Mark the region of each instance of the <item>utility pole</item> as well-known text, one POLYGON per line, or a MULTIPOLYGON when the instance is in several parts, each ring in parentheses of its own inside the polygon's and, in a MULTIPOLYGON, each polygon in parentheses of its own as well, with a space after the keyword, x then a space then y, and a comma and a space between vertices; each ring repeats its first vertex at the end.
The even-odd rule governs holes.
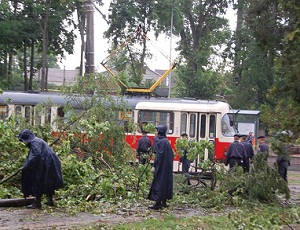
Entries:
MULTIPOLYGON (((172 2, 171 14, 170 31, 170 68, 172 65, 172 41, 173 25, 173 20, 174 4, 174 0, 172 2)), ((171 71, 168 77, 168 81, 167 81, 169 89, 168 92, 168 98, 172 97, 171 96, 171 83, 172 73, 171 71)))
POLYGON ((87 23, 86 45, 85 60, 86 58, 85 68, 85 72, 86 74, 90 74, 94 73, 95 69, 94 62, 94 9, 93 0, 87 0, 86 3, 87 23))

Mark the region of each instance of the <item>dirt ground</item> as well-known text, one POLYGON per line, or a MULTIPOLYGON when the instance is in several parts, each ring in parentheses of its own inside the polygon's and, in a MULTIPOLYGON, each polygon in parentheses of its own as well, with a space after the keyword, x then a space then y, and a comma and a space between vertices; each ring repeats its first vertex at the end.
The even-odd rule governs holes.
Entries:
MULTIPOLYGON (((84 213, 79 213, 78 215, 74 216, 67 214, 63 209, 55 207, 52 209, 32 210, 25 207, 15 208, 6 208, 0 207, 0 229, 29 229, 44 229, 81 229, 93 225, 104 226, 108 226, 119 223, 133 222, 151 218, 159 218, 165 214, 171 214, 178 217, 186 217, 198 215, 205 215, 204 210, 197 210, 186 207, 173 207, 171 204, 171 207, 162 211, 153 211, 148 209, 148 207, 137 207, 119 210, 118 212, 111 212, 101 213, 100 215, 96 215, 84 213)), ((289 202, 291 204, 300 204, 300 171, 293 171, 288 172, 289 180, 289 185, 291 192, 291 198, 289 202)), ((300 229, 295 225, 293 229, 300 229)))

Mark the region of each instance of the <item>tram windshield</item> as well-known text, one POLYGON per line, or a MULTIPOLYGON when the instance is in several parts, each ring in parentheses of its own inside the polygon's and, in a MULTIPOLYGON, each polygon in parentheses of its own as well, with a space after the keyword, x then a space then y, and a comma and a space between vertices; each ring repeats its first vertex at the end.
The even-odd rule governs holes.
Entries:
POLYGON ((235 132, 234 126, 231 126, 230 123, 230 119, 228 115, 229 114, 225 114, 222 118, 221 123, 222 134, 225 136, 232 136, 236 133, 235 132))

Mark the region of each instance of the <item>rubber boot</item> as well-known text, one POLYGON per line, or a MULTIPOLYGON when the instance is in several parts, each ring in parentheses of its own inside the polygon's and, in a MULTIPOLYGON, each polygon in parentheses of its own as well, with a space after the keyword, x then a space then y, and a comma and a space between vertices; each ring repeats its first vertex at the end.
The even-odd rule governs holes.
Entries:
POLYGON ((53 197, 52 195, 47 195, 47 201, 44 203, 49 206, 54 206, 53 197))
POLYGON ((27 208, 32 209, 41 209, 42 208, 41 201, 41 197, 36 197, 36 199, 34 203, 30 205, 27 206, 27 208))
POLYGON ((168 207, 166 200, 162 201, 162 205, 161 203, 162 207, 168 207))
POLYGON ((150 209, 157 210, 164 208, 163 207, 161 203, 162 202, 156 202, 154 205, 149 207, 150 209))

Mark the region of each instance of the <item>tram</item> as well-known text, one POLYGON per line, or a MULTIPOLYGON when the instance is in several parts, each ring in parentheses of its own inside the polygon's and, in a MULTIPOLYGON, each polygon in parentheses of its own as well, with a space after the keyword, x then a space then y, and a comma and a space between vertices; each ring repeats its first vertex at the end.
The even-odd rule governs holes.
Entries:
MULTIPOLYGON (((199 141, 204 140, 211 142, 214 147, 214 155, 212 160, 217 161, 224 161, 226 152, 230 144, 233 140, 233 136, 235 131, 230 114, 231 110, 229 104, 225 102, 214 100, 179 99, 169 98, 151 98, 132 97, 123 99, 129 104, 130 108, 125 116, 119 114, 119 119, 132 119, 137 125, 150 123, 156 126, 162 124, 168 126, 167 135, 172 147, 176 151, 175 146, 176 140, 184 133, 188 134, 189 138, 199 141)), ((68 102, 67 98, 61 94, 49 92, 32 93, 20 92, 3 92, 0 96, 0 118, 4 119, 15 114, 20 114, 29 121, 31 116, 35 116, 34 125, 51 124, 53 131, 57 129, 54 122, 56 118, 64 116, 63 108, 68 102), (50 99, 53 104, 46 109, 44 113, 36 112, 36 105, 42 103, 49 101, 50 99)), ((137 141, 142 135, 139 131, 133 133, 127 133, 126 140, 133 149, 136 149, 137 141)), ((154 134, 148 134, 152 142, 154 138, 154 134)), ((174 158, 178 165, 179 156, 174 158)))

